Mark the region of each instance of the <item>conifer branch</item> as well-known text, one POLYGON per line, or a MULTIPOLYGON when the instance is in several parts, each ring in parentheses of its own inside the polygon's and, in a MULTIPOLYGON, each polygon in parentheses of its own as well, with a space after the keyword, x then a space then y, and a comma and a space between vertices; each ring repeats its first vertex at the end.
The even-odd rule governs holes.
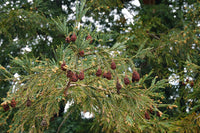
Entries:
POLYGON ((72 110, 71 110, 64 118, 60 125, 59 126, 56 133, 59 133, 62 126, 70 114, 71 114, 72 110))

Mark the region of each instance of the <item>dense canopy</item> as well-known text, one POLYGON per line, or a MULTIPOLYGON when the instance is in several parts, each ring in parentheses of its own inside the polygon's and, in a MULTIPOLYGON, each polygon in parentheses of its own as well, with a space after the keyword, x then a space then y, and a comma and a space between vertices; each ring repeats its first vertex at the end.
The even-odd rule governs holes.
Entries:
POLYGON ((11 0, 9 1, 0 1, 0 100, 1 104, 0 109, 0 131, 5 132, 67 132, 148 132, 192 132, 199 132, 200 117, 199 113, 200 107, 200 21, 200 2, 193 0, 139 0, 136 6, 136 0, 82 0, 78 1, 72 0, 37 0, 33 1, 11 0), (85 116, 89 113, 89 117, 85 116))

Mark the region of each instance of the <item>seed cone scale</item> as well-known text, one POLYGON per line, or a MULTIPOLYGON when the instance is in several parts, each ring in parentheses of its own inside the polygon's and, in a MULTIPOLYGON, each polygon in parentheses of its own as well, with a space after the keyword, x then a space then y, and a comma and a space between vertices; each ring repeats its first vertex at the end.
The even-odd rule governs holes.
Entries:
POLYGON ((65 38, 66 43, 70 43, 71 41, 70 37, 69 36, 65 38))
POLYGON ((76 41, 77 37, 75 33, 73 33, 71 37, 71 41, 74 42, 76 41))
POLYGON ((84 71, 81 71, 78 76, 79 81, 80 80, 83 80, 84 78, 84 71))
POLYGON ((124 81, 125 85, 131 84, 130 83, 130 81, 128 77, 127 78, 127 74, 124 79, 124 81))
POLYGON ((4 104, 3 107, 4 111, 8 111, 10 108, 8 104, 4 104))
POLYGON ((116 69, 116 65, 114 61, 112 61, 111 64, 111 69, 114 69, 112 70, 116 69))
POLYGON ((11 100, 11 104, 10 104, 12 108, 15 108, 16 104, 16 102, 13 98, 13 100, 11 100))
POLYGON ((101 76, 102 72, 103 71, 99 68, 96 73, 96 76, 99 76, 97 77, 101 76))
POLYGON ((136 71, 135 70, 132 74, 132 82, 137 81, 139 81, 140 80, 140 76, 138 72, 136 71))

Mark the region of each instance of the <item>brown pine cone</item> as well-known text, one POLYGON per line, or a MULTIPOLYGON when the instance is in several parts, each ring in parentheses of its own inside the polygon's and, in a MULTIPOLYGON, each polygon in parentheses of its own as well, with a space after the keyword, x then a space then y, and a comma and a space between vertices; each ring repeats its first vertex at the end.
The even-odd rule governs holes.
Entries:
POLYGON ((84 71, 83 70, 79 73, 78 78, 79 80, 83 80, 84 78, 84 71))
POLYGON ((71 37, 71 41, 74 42, 76 41, 77 37, 75 33, 73 33, 71 37))
POLYGON ((67 77, 70 78, 72 77, 73 73, 71 70, 68 70, 67 73, 67 77))
POLYGON ((96 76, 99 76, 97 77, 101 76, 102 72, 103 71, 99 68, 96 73, 96 76))
POLYGON ((92 38, 89 34, 86 38, 86 40, 90 40, 90 44, 94 43, 93 42, 92 38))
POLYGON ((78 75, 75 73, 74 72, 71 78, 72 83, 73 82, 77 82, 78 80, 78 75))
POLYGON ((119 94, 120 94, 120 90, 122 87, 120 83, 119 82, 118 80, 116 84, 117 92, 119 94))
POLYGON ((146 110, 145 115, 145 119, 149 120, 150 118, 150 116, 148 112, 146 110))
POLYGON ((79 51, 79 54, 82 58, 84 55, 84 50, 80 50, 82 51, 79 51))
POLYGON ((67 64, 63 61, 63 63, 61 65, 61 70, 66 71, 66 68, 63 67, 67 64))
POLYGON ((66 43, 70 43, 71 41, 70 37, 69 36, 65 38, 66 43))
POLYGON ((112 76, 111 77, 111 72, 109 70, 106 75, 106 78, 109 80, 111 80, 112 76))
POLYGON ((133 71, 132 76, 132 82, 137 81, 141 80, 140 79, 140 76, 138 72, 137 71, 133 71))
POLYGON ((29 107, 30 107, 32 103, 31 100, 28 99, 26 102, 26 106, 29 107))
POLYGON ((112 70, 116 69, 116 65, 114 61, 112 61, 111 64, 111 69, 114 69, 112 70))
POLYGON ((4 111, 8 111, 10 108, 8 104, 4 104, 3 107, 4 111))
POLYGON ((181 83, 183 84, 181 85, 186 86, 186 83, 184 82, 181 83))
POLYGON ((127 74, 124 79, 124 81, 125 85, 131 84, 130 83, 130 81, 128 77, 127 78, 127 74))
POLYGON ((10 104, 12 108, 15 108, 16 104, 16 102, 13 98, 13 100, 11 100, 11 104, 10 104))
POLYGON ((191 87, 195 86, 194 85, 194 81, 191 81, 190 84, 191 87))
POLYGON ((107 78, 107 72, 104 72, 103 74, 103 78, 107 78))

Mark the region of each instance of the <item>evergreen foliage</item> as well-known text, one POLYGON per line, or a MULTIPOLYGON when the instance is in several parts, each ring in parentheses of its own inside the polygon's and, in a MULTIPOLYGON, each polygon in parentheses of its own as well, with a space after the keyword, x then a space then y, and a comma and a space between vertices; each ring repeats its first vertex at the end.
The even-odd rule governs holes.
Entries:
POLYGON ((70 1, 72 2, 59 0, 53 1, 38 0, 33 2, 15 1, 9 2, 1 1, 0 28, 0 49, 1 53, 0 68, 1 95, 0 120, 0 130, 4 132, 116 132, 199 132, 199 100, 200 70, 199 19, 200 3, 195 1, 172 1, 160 0, 153 4, 145 4, 146 1, 140 1, 141 7, 136 7, 131 5, 130 1, 113 0, 107 1, 92 0, 70 1), (127 9, 138 11, 138 14, 134 18, 134 24, 128 25, 122 14, 123 7, 131 7, 127 9), (80 112, 89 112, 94 116, 90 119, 83 119, 80 112), (97 21, 104 25, 103 31, 98 31, 94 24, 97 21), (112 13, 109 13, 115 9, 121 18, 115 21, 112 13), (32 51, 28 53, 21 51, 26 46, 31 47, 32 51), (96 21, 92 22, 87 21, 83 22, 85 16, 91 17, 96 21), (65 104, 70 102, 72 104, 68 110, 64 112, 65 104), (67 10, 62 10, 62 5, 67 5, 67 10), (74 16, 70 19, 69 15, 74 12, 74 16), (14 76, 17 72, 20 76, 18 78, 14 76), (71 6, 75 6, 75 10, 72 9, 71 6), (108 24, 112 22, 112 26, 108 24))

